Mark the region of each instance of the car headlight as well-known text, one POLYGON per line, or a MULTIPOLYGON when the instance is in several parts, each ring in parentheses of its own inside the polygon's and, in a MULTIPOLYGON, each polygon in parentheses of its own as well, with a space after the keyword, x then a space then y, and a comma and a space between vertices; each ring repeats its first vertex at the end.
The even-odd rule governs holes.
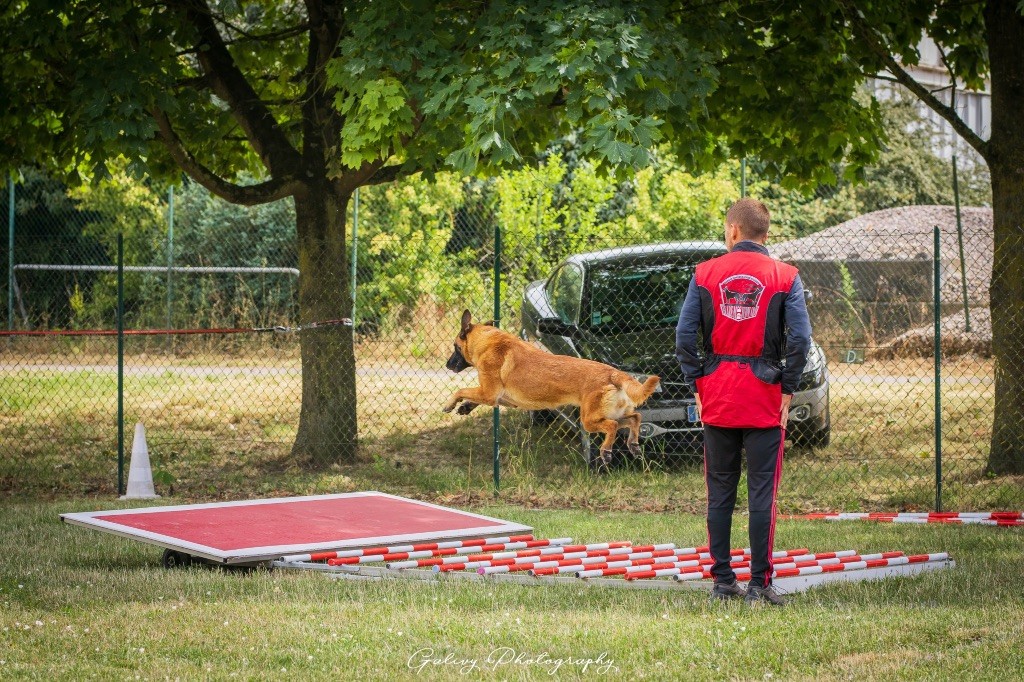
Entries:
POLYGON ((819 371, 825 367, 825 359, 824 354, 821 349, 817 344, 812 344, 808 352, 807 361, 805 368, 805 372, 815 371, 819 371))
POLYGON ((799 390, 805 390, 819 386, 824 383, 826 370, 826 359, 822 350, 816 344, 812 344, 809 350, 805 367, 800 379, 799 390))

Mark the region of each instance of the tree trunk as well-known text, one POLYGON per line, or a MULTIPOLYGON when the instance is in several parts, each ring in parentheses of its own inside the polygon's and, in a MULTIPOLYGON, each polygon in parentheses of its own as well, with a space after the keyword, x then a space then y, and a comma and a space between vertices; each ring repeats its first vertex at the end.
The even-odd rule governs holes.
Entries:
POLYGON ((1004 0, 990 0, 985 15, 991 68, 992 112, 992 132, 986 156, 992 180, 994 235, 994 255, 990 299, 992 314, 993 351, 995 358, 995 411, 988 471, 994 474, 1024 474, 1024 127, 1019 123, 1020 112, 1024 110, 1024 18, 1016 9, 1017 3, 1004 0))
MULTIPOLYGON (((300 336, 302 379, 302 399, 298 430, 292 452, 296 457, 319 463, 354 460, 357 448, 356 393, 353 327, 337 324, 301 331, 300 336)), ((337 183, 325 181, 295 198, 299 253, 299 306, 301 325, 352 317, 349 267, 346 257, 346 213, 350 194, 337 183)))

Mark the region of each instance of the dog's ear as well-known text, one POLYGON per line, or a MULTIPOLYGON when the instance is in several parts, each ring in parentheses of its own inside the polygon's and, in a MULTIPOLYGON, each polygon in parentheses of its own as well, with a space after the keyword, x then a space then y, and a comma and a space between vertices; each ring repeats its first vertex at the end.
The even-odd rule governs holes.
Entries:
POLYGON ((495 325, 495 321, 493 320, 489 320, 487 321, 482 323, 483 326, 489 326, 494 327, 495 325))
POLYGON ((462 340, 466 339, 468 333, 472 326, 471 321, 471 313, 468 309, 464 311, 461 320, 461 330, 459 336, 462 340))

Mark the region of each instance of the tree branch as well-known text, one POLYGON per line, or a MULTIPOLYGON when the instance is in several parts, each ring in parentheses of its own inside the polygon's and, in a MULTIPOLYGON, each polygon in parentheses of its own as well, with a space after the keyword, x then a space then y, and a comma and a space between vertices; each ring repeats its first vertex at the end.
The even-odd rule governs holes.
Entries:
POLYGON ((213 19, 212 13, 205 0, 183 0, 183 11, 186 18, 198 32, 197 56, 215 94, 226 102, 255 151, 262 160, 271 175, 296 172, 299 164, 299 155, 279 126, 274 116, 264 104, 233 59, 213 19))
POLYGON ((402 173, 403 166, 399 164, 398 165, 384 166, 378 169, 364 181, 360 184, 365 185, 377 185, 392 182, 411 173, 402 173))
POLYGON ((326 173, 327 151, 340 137, 344 122, 340 113, 333 105, 333 93, 329 91, 324 76, 328 62, 335 54, 345 27, 344 7, 342 0, 305 0, 309 31, 306 60, 302 70, 305 87, 302 97, 303 149, 304 164, 307 172, 326 173))
POLYGON ((304 189, 304 184, 290 176, 276 177, 268 181, 254 185, 244 186, 228 182, 198 161, 185 147, 181 139, 174 130, 170 120, 166 113, 155 107, 149 111, 157 124, 159 137, 176 163, 191 177, 214 194, 232 203, 244 205, 257 205, 271 202, 296 194, 304 189))
POLYGON ((193 88, 199 90, 206 90, 210 88, 210 83, 208 78, 205 74, 197 76, 184 78, 180 79, 173 83, 173 88, 193 88))
POLYGON ((891 76, 885 75, 880 73, 876 73, 871 75, 863 74, 868 78, 872 78, 889 82, 899 84, 900 82, 895 78, 891 76))
POLYGON ((948 122, 957 133, 987 161, 989 152, 989 145, 962 120, 954 109, 946 105, 924 86, 913 78, 894 57, 883 39, 864 19, 857 8, 846 2, 839 3, 847 19, 855 29, 855 33, 872 50, 898 82, 909 90, 919 99, 948 122))
POLYGON ((297 25, 261 34, 257 34, 249 32, 237 25, 230 22, 222 14, 211 13, 211 16, 217 21, 241 37, 224 41, 227 44, 233 44, 248 41, 274 41, 302 34, 309 29, 309 25, 304 22, 297 25))

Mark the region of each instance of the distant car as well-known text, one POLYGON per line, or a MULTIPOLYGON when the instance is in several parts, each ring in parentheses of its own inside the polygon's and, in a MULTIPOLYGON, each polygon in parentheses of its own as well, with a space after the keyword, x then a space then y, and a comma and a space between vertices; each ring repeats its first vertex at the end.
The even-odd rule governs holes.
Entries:
MULTIPOLYGON (((697 453, 702 442, 702 426, 697 418, 694 396, 684 382, 675 354, 675 331, 680 309, 697 264, 726 252, 722 243, 701 241, 616 248, 571 256, 556 267, 548 278, 529 283, 523 296, 521 338, 553 353, 597 360, 630 373, 641 381, 652 373, 662 377, 660 389, 639 410, 643 418, 640 434, 644 453, 697 453)), ((812 343, 805 370, 791 404, 788 432, 796 445, 822 447, 830 442, 829 381, 824 352, 817 343, 812 343)), ((531 413, 535 422, 548 422, 560 417, 578 427, 574 408, 531 413)), ((590 462, 593 447, 586 446, 584 452, 590 462)))

